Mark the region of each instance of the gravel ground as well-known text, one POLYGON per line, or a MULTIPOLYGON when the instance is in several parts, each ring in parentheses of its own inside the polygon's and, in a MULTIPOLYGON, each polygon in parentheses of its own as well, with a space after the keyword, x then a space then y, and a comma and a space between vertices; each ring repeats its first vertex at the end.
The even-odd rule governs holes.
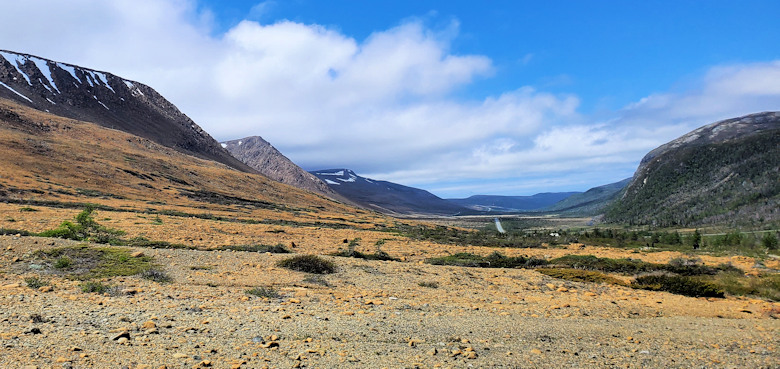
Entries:
POLYGON ((104 282, 119 287, 113 296, 80 292, 78 282, 29 268, 30 251, 73 244, 64 240, 0 236, 0 367, 5 368, 232 368, 335 368, 398 368, 671 367, 780 368, 780 321, 775 318, 780 304, 745 298, 707 299, 556 280, 530 270, 507 270, 446 267, 407 262, 382 262, 330 257, 339 267, 338 273, 317 277, 276 267, 275 262, 289 255, 230 252, 142 249, 146 256, 152 256, 175 281, 163 285, 136 277, 116 277, 104 282), (280 293, 280 298, 260 298, 244 294, 251 287, 271 287, 280 293), (38 276, 50 282, 52 291, 27 288, 24 277, 38 276))

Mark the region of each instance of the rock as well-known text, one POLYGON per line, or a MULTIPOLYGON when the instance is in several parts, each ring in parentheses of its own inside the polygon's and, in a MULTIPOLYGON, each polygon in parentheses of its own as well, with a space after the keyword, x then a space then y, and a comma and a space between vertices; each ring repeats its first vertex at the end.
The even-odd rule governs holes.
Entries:
POLYGON ((276 341, 271 341, 273 342, 268 342, 264 344, 261 345, 261 347, 266 348, 270 348, 279 347, 279 343, 276 341))
POLYGON ((117 341, 117 343, 122 344, 128 343, 129 341, 130 340, 126 337, 120 337, 117 341))
POLYGON ((69 362, 70 360, 66 358, 62 357, 58 357, 56 360, 57 363, 62 363, 69 362))
POLYGON ((157 327, 155 322, 151 321, 145 321, 147 322, 143 323, 142 328, 146 330, 153 329, 157 327))
POLYGON ((130 339, 130 335, 128 331, 127 330, 123 330, 113 337, 111 339, 115 341, 119 340, 121 338, 125 338, 129 340, 130 339))
POLYGON ((541 355, 543 353, 539 350, 537 349, 534 349, 530 350, 530 352, 537 355, 541 355))
POLYGON ((181 359, 188 358, 188 355, 187 355, 183 353, 175 353, 174 352, 173 357, 177 359, 181 359))
POLYGON ((49 292, 53 291, 53 287, 51 286, 41 286, 38 290, 38 291, 43 292, 49 292))
POLYGON ((476 359, 478 356, 479 355, 475 352, 474 351, 470 351, 466 356, 467 359, 476 359))
POLYGON ((130 256, 134 258, 139 258, 145 256, 145 254, 141 251, 135 251, 137 252, 133 252, 130 256))
POLYGON ((436 348, 433 348, 427 352, 428 355, 433 356, 437 355, 438 351, 436 348))

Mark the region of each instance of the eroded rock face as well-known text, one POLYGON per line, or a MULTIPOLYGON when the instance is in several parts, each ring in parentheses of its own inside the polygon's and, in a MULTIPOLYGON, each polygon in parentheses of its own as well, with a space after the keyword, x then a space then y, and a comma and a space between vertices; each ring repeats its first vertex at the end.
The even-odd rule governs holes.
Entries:
POLYGON ((274 180, 333 198, 338 196, 327 184, 312 174, 305 171, 290 160, 260 136, 252 136, 241 139, 223 142, 222 146, 235 157, 261 173, 274 180))
POLYGON ((200 158, 216 161, 242 171, 254 172, 251 168, 234 158, 198 125, 152 88, 144 84, 119 77, 112 74, 15 52, 0 50, 0 96, 39 110, 69 118, 97 123, 105 127, 121 130, 200 158))

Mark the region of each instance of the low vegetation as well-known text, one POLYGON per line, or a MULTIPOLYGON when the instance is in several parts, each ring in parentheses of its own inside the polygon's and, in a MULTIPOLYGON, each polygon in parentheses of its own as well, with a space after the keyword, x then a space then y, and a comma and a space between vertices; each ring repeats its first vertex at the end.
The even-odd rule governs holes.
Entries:
POLYGON ((51 237, 68 239, 80 241, 89 241, 99 243, 110 243, 113 241, 118 244, 118 236, 123 235, 124 231, 108 228, 97 223, 94 219, 92 214, 96 208, 92 205, 87 205, 82 212, 77 215, 74 223, 70 221, 65 221, 57 228, 42 232, 38 235, 44 237, 51 237))
POLYGON ((271 245, 261 245, 233 245, 223 246, 215 249, 220 250, 228 250, 249 252, 270 253, 291 253, 285 246, 281 244, 271 245))
POLYGON ((426 259, 426 262, 433 265, 447 265, 467 267, 498 268, 525 268, 545 265, 547 262, 541 258, 520 256, 516 257, 508 257, 498 252, 495 252, 485 257, 468 253, 459 253, 443 257, 433 258, 426 259))
POLYGON ((245 291, 246 294, 252 296, 271 299, 275 299, 280 298, 279 292, 275 289, 271 287, 256 287, 245 291))
POLYGON ((30 288, 34 289, 38 289, 41 287, 50 285, 50 282, 47 281, 37 276, 32 276, 34 277, 28 277, 24 278, 25 284, 30 288))
POLYGON ((152 263, 152 259, 147 256, 132 257, 129 250, 113 247, 92 247, 87 245, 71 246, 38 251, 33 254, 33 262, 42 265, 43 269, 51 273, 65 276, 69 278, 83 281, 118 276, 126 276, 139 275, 144 278, 159 282, 168 282, 172 279, 152 263))
POLYGON ((291 270, 315 274, 329 274, 337 272, 336 264, 331 261, 315 255, 298 255, 290 258, 284 259, 278 262, 277 265, 291 270))
POLYGON ((592 283, 604 284, 621 285, 625 287, 626 283, 619 279, 607 275, 602 272, 567 268, 540 268, 535 270, 550 277, 577 282, 592 283))
POLYGON ((651 274, 637 277, 631 284, 632 288, 652 290, 655 291, 664 291, 677 294, 694 297, 724 297, 725 292, 715 284, 702 278, 691 276, 668 274, 651 274))
POLYGON ((357 251, 355 247, 359 246, 360 238, 356 238, 348 242, 347 249, 341 249, 330 256, 345 257, 349 257, 370 260, 395 261, 399 261, 399 259, 393 257, 381 250, 381 246, 384 244, 384 240, 377 240, 375 253, 369 254, 357 251))

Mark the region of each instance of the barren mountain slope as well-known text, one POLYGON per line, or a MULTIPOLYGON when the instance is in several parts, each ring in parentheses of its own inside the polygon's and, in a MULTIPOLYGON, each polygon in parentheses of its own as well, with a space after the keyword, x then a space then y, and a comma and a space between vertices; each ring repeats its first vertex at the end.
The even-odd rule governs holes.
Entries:
POLYGON ((254 172, 251 168, 234 158, 225 150, 206 132, 171 103, 149 86, 108 73, 50 60, 30 55, 0 50, 0 96, 39 110, 74 119, 96 123, 105 127, 121 130, 188 154, 220 162, 243 171, 254 172))

